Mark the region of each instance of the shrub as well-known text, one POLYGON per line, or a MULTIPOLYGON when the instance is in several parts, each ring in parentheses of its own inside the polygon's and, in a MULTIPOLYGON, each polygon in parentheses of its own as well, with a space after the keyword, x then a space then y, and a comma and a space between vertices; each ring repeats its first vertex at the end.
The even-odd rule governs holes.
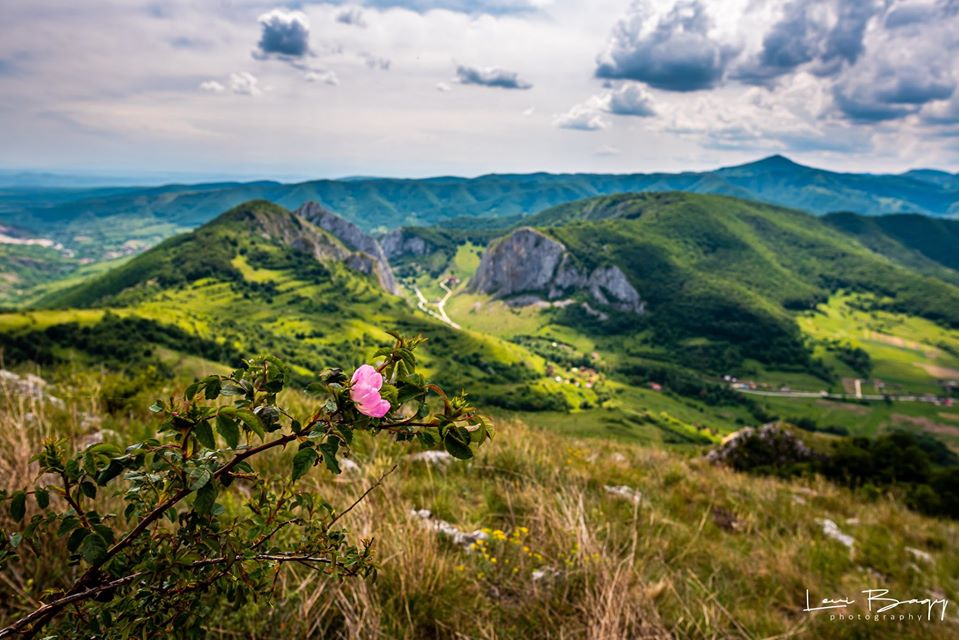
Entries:
POLYGON ((191 383, 180 400, 157 401, 150 409, 162 417, 158 435, 121 449, 103 441, 72 453, 60 441, 47 441, 36 457, 41 473, 37 486, 1 496, 19 530, 0 533, 0 570, 33 552, 41 541, 57 535, 66 541, 67 561, 82 568, 80 576, 72 585, 48 596, 45 604, 0 631, 0 637, 47 632, 63 637, 193 636, 201 634, 208 619, 224 601, 236 605, 270 595, 278 573, 290 562, 336 577, 371 575, 375 570, 370 540, 355 544, 338 522, 356 503, 340 513, 317 496, 297 488, 297 481, 320 463, 333 473, 340 473, 339 457, 352 444, 355 430, 389 434, 397 440, 443 445, 454 458, 471 458, 471 445, 479 445, 491 436, 489 427, 462 396, 450 397, 416 373, 414 350, 424 339, 397 337, 393 346, 376 354, 385 358, 375 370, 367 365, 350 380, 340 369, 325 369, 311 387, 318 405, 310 416, 295 417, 276 402, 289 379, 288 367, 274 357, 251 358, 229 376, 212 375, 191 383), (287 477, 281 480, 259 473, 253 464, 262 453, 295 446, 287 477), (105 493, 126 503, 122 514, 101 512, 105 493), (26 520, 28 499, 36 505, 35 515, 26 520))

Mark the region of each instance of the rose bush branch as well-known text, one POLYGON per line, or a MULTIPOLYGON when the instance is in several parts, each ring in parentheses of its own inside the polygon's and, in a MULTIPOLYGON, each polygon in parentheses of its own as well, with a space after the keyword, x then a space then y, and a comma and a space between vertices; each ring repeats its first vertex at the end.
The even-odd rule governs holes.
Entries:
POLYGON ((396 336, 393 345, 374 354, 379 364, 360 366, 349 379, 341 369, 325 369, 307 389, 318 407, 303 421, 277 403, 290 378, 286 365, 271 356, 248 360, 229 376, 213 375, 194 381, 181 398, 158 401, 150 408, 162 418, 158 435, 122 449, 104 442, 70 454, 62 442, 46 442, 36 457, 43 478, 58 477, 60 486, 37 485, 2 497, 20 528, 0 537, 0 570, 32 550, 41 535, 65 538, 68 555, 63 561, 83 568, 73 585, 47 596, 45 604, 0 630, 0 637, 31 637, 46 628, 55 633, 103 636, 202 632, 203 619, 190 613, 202 605, 242 601, 271 591, 276 572, 283 563, 296 562, 334 576, 369 576, 375 572, 370 541, 351 542, 338 522, 383 481, 381 477, 343 512, 296 483, 317 465, 340 474, 339 460, 352 444, 356 430, 387 434, 395 440, 442 446, 456 458, 472 457, 472 449, 492 436, 490 427, 462 395, 450 396, 417 373, 415 351, 425 339, 396 336), (250 462, 269 451, 289 447, 296 447, 283 481, 257 471, 250 462), (102 492, 124 500, 123 513, 100 513, 95 507, 102 492), (250 496, 241 504, 224 498, 235 484, 244 483, 250 496), (63 495, 62 509, 50 502, 50 491, 63 495), (26 518, 28 496, 37 505, 30 519, 26 518))

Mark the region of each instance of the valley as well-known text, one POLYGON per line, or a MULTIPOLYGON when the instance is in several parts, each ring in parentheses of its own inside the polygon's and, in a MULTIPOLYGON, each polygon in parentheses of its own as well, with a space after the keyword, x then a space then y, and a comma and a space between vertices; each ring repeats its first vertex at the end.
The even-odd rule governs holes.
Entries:
MULTIPOLYGON (((511 592, 527 607, 550 607, 569 626, 587 595, 523 591, 530 580, 608 579, 614 562, 630 562, 629 584, 671 585, 641 601, 649 627, 699 637, 747 637, 739 627, 776 634, 806 623, 796 609, 764 614, 748 594, 788 579, 790 592, 810 574, 832 587, 858 578, 863 566, 881 566, 892 584, 929 584, 954 570, 955 556, 947 550, 959 509, 959 406, 955 403, 959 356, 959 277, 946 252, 917 239, 928 218, 830 218, 727 196, 670 192, 617 194, 567 202, 523 217, 381 230, 356 225, 316 202, 289 209, 265 200, 250 200, 136 255, 39 276, 0 316, 0 359, 6 380, 36 374, 71 405, 60 421, 74 438, 116 438, 145 428, 149 403, 178 392, 191 378, 226 372, 242 358, 269 352, 288 363, 294 402, 308 405, 310 385, 329 365, 355 369, 391 340, 391 331, 428 336, 416 366, 449 390, 465 390, 498 428, 496 449, 463 468, 400 457, 397 447, 362 437, 350 447, 363 478, 395 460, 404 463, 387 516, 389 527, 428 551, 444 587, 422 595, 429 602, 457 584, 479 602, 490 586, 511 592), (539 535, 528 555, 513 557, 509 547, 469 555, 418 522, 476 524, 504 533, 526 527, 539 535), (796 458, 756 443, 733 468, 709 463, 704 454, 752 437, 763 424, 805 453, 796 458), (606 535, 577 541, 585 557, 565 538, 545 543, 545 528, 572 516, 565 495, 606 535), (882 559, 915 553, 935 558, 925 578, 882 559), (746 546, 756 558, 780 558, 764 577, 736 570, 746 546), (816 538, 811 559, 776 532, 784 528, 816 538), (726 566, 722 583, 697 587, 690 577, 719 562, 726 566), (832 540, 825 520, 856 538, 855 548, 832 540), (514 563, 520 577, 499 573, 491 558, 514 563), (641 530, 646 543, 627 552, 621 547, 641 530), (698 612, 683 609, 692 597, 698 612)), ((386 580, 409 591, 411 566, 387 563, 386 580)), ((0 382, 8 404, 0 418, 25 426, 29 420, 16 412, 10 382, 0 382)), ((508 606, 497 609, 499 622, 527 629, 522 611, 508 606)), ((471 629, 469 622, 442 614, 452 628, 471 629)), ((375 607, 391 606, 388 593, 377 591, 375 607)))

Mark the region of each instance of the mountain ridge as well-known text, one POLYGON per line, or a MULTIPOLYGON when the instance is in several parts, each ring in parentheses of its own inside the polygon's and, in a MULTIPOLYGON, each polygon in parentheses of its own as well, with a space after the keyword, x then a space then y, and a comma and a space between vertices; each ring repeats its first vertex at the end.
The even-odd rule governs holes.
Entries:
POLYGON ((0 192, 0 224, 14 224, 63 242, 76 252, 96 254, 102 246, 120 245, 133 238, 152 244, 176 232, 197 227, 221 212, 253 199, 264 199, 293 210, 311 200, 363 228, 366 234, 411 225, 432 225, 459 218, 527 216, 559 204, 593 196, 627 192, 681 191, 724 194, 824 214, 836 211, 853 211, 861 214, 918 213, 942 217, 959 215, 959 182, 946 173, 915 172, 902 174, 841 173, 801 165, 783 156, 771 156, 754 162, 707 171, 670 173, 494 173, 470 178, 447 176, 420 179, 384 178, 323 179, 293 183, 266 181, 243 183, 217 183, 63 193, 54 191, 0 192))

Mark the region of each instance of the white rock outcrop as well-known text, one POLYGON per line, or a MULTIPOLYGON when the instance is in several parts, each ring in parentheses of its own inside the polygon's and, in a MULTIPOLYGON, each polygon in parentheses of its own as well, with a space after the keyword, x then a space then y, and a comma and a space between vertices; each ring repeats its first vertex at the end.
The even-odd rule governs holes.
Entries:
POLYGON ((494 243, 486 251, 470 284, 470 290, 488 294, 496 298, 505 298, 522 294, 538 293, 548 300, 559 299, 577 291, 586 291, 595 302, 620 310, 640 314, 644 312, 645 303, 622 271, 615 265, 599 266, 589 270, 576 263, 564 244, 536 229, 523 227, 494 243))
POLYGON ((384 290, 396 294, 398 287, 385 252, 379 242, 356 225, 337 215, 315 202, 307 202, 297 209, 295 213, 306 221, 327 232, 344 244, 352 253, 340 257, 349 268, 368 275, 373 275, 384 290))

